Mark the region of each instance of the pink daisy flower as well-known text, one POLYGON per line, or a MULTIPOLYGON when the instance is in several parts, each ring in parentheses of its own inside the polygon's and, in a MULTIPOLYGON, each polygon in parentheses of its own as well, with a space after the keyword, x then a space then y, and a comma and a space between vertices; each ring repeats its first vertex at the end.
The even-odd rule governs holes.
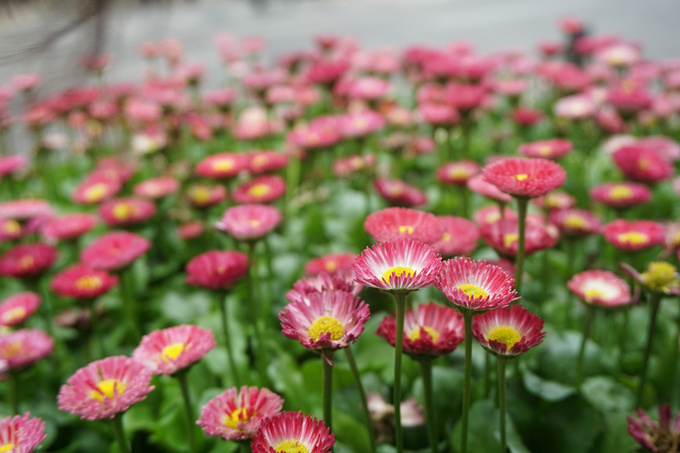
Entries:
POLYGON ((77 299, 94 299, 106 293, 118 283, 118 276, 108 274, 106 271, 95 270, 84 264, 76 264, 61 271, 52 278, 50 287, 54 292, 63 297, 71 297, 77 299))
POLYGON ((544 195, 548 192, 562 186, 566 180, 566 173, 560 165, 547 159, 529 158, 505 158, 483 167, 482 172, 485 179, 495 185, 502 191, 516 197, 531 198, 544 195))
POLYGON ((374 180, 374 187, 385 201, 391 205, 396 206, 412 207, 424 205, 427 201, 427 197, 423 191, 400 180, 395 180, 383 178, 378 178, 374 180))
MULTIPOLYGON (((464 324, 462 315, 453 308, 441 306, 433 302, 418 305, 415 311, 409 307, 406 311, 404 321, 403 351, 408 354, 434 357, 452 352, 464 339, 464 324)), ((387 340, 393 347, 396 342, 396 316, 388 316, 383 319, 378 328, 376 334, 387 340)))
POLYGON ((84 419, 93 420, 107 418, 113 418, 119 413, 126 411, 134 404, 145 399, 147 394, 155 388, 150 384, 152 375, 142 364, 130 358, 122 356, 114 356, 93 362, 77 371, 61 388, 58 395, 58 409, 79 415, 84 419))
POLYGON ((21 170, 27 166, 28 162, 27 156, 19 155, 8 155, 0 157, 0 179, 5 176, 15 173, 21 170))
POLYGON ((578 237, 598 233, 601 225, 600 220, 592 213, 586 210, 578 209, 566 209, 553 212, 549 217, 551 222, 567 237, 578 237))
POLYGON ((466 185, 469 179, 480 173, 481 169, 479 165, 475 161, 467 160, 460 161, 445 163, 437 170, 436 175, 437 180, 443 184, 456 185, 466 185))
POLYGON ((608 308, 617 307, 631 303, 631 296, 628 284, 622 279, 611 272, 603 270, 589 270, 577 274, 572 277, 567 284, 568 289, 587 304, 608 308))
POLYGON ((223 185, 210 186, 206 184, 196 183, 189 186, 186 195, 192 205, 198 208, 206 208, 220 203, 227 198, 227 192, 223 185))
POLYGON ((46 437, 44 430, 45 426, 45 422, 39 418, 30 418, 30 413, 26 412, 23 416, 16 415, 11 417, 6 417, 0 420, 0 451, 12 453, 32 453, 46 437))
POLYGON ((191 222, 178 226, 176 233, 179 238, 183 240, 191 240, 200 237, 204 233, 205 229, 203 222, 199 221, 195 221, 191 222))
POLYGON ((101 175, 91 175, 84 180, 74 191, 71 198, 75 203, 82 204, 96 204, 110 199, 116 195, 121 190, 123 182, 119 179, 101 175))
POLYGON ((612 157, 615 163, 623 173, 625 177, 631 180, 646 183, 656 183, 671 178, 675 172, 672 162, 662 157, 655 149, 634 145, 622 147, 613 153, 612 157))
POLYGON ((200 176, 211 178, 230 178, 237 175, 246 168, 248 161, 247 156, 237 153, 221 153, 206 157, 198 163, 195 169, 195 173, 200 176))
POLYGON ((230 288, 248 272, 248 258, 244 253, 233 251, 222 251, 212 250, 196 256, 189 261, 186 267, 187 276, 186 283, 192 285, 212 289, 226 289, 230 288))
POLYGON ((0 240, 7 240, 12 241, 23 237, 27 229, 22 227, 21 223, 13 219, 8 219, 0 218, 0 240))
POLYGON ((680 413, 673 419, 670 404, 665 404, 658 407, 658 421, 654 421, 642 408, 635 411, 637 418, 630 416, 627 417, 628 424, 627 429, 628 433, 642 446, 652 452, 671 452, 678 451, 678 445, 680 442, 680 413))
POLYGON ((604 204, 613 208, 620 209, 648 202, 652 199, 652 192, 648 187, 641 183, 627 182, 620 182, 618 183, 607 183, 596 186, 590 192, 590 196, 596 201, 604 204))
POLYGON ((217 222, 215 226, 219 230, 227 232, 238 240, 250 241, 260 239, 272 231, 282 221, 282 215, 278 208, 273 206, 254 204, 246 204, 228 208, 224 213, 221 221, 217 222))
POLYGON ((251 448, 254 453, 288 452, 325 453, 329 452, 335 443, 335 438, 325 426, 324 422, 307 415, 303 415, 302 412, 282 412, 279 414, 271 417, 262 422, 260 429, 252 439, 251 448))
POLYGON ((248 169, 251 174, 259 174, 271 172, 285 168, 288 162, 288 156, 282 153, 275 151, 253 151, 247 155, 248 159, 248 169))
POLYGON ((393 241, 402 238, 406 238, 425 243, 431 243, 435 242, 441 238, 443 226, 439 219, 435 215, 421 211, 405 208, 393 207, 381 210, 370 214, 366 219, 364 223, 364 228, 376 241, 380 242, 393 241))
MULTIPOLYGON (((519 232, 519 226, 518 219, 507 217, 494 222, 481 225, 479 230, 481 239, 494 249, 500 256, 512 258, 516 257, 518 252, 519 232)), ((541 221, 528 217, 526 222, 525 239, 525 256, 528 256, 538 251, 553 247, 557 244, 559 237, 559 232, 555 226, 550 224, 546 225, 541 221)))
POLYGON ((665 229, 663 225, 657 222, 646 220, 636 220, 630 221, 622 219, 618 219, 603 226, 601 231, 606 241, 618 248, 625 250, 640 250, 657 245, 663 245, 665 238, 665 229))
POLYGON ((505 203, 511 202, 512 198, 511 196, 503 192, 495 185, 487 181, 482 174, 477 174, 469 179, 467 182, 468 189, 490 199, 505 203))
POLYGON ((206 435, 220 437, 227 440, 240 441, 252 438, 258 431, 263 421, 281 412, 284 400, 280 396, 265 388, 243 386, 240 390, 234 387, 226 390, 221 394, 208 401, 203 407, 197 424, 201 426, 206 435))
POLYGON ((94 215, 85 213, 76 213, 72 214, 67 214, 60 217, 55 217, 48 220, 41 227, 41 233, 44 238, 51 241, 68 240, 75 239, 90 231, 99 221, 98 217, 94 215))
POLYGON ((569 140, 556 138, 554 139, 544 140, 521 144, 518 149, 519 153, 532 158, 558 159, 569 153, 573 149, 573 145, 569 140))
POLYGON ((340 253, 332 253, 316 258, 311 259, 305 266, 305 274, 311 276, 317 275, 324 272, 332 274, 338 271, 347 270, 351 270, 357 254, 346 252, 342 252, 340 253))
POLYGON ((0 360, 7 364, 11 368, 17 368, 25 366, 35 362, 45 357, 53 352, 54 346, 54 340, 46 333, 40 330, 34 329, 20 329, 5 335, 0 335, 0 360))
POLYGON ((485 349, 496 355, 506 357, 515 357, 542 343, 545 333, 541 331, 544 324, 543 320, 520 305, 514 305, 485 313, 473 318, 473 336, 485 349))
POLYGON ((48 216, 52 215, 52 209, 47 201, 40 199, 23 199, 19 200, 13 200, 0 203, 0 218, 19 220, 26 220, 38 217, 48 216))
POLYGON ((345 114, 340 117, 339 124, 340 133, 346 138, 364 137, 383 128, 385 125, 385 121, 381 114, 368 110, 345 114))
POLYGON ((190 366, 199 360, 217 345, 211 330, 192 325, 181 325, 160 330, 156 330, 143 337, 140 344, 132 353, 132 358, 143 364, 152 374, 170 375, 190 366))
POLYGON ((280 198, 284 195, 286 189, 284 179, 276 175, 262 175, 237 187, 232 194, 233 199, 238 203, 268 203, 276 200, 280 198))
POLYGON ((433 284, 441 266, 441 258, 433 248, 421 242, 408 239, 401 239, 397 241, 379 243, 363 251, 356 259, 353 268, 356 274, 356 279, 359 283, 386 291, 414 291, 433 284))
POLYGON ((440 239, 432 244, 433 248, 444 257, 451 257, 459 255, 469 255, 476 249, 479 236, 478 226, 473 222, 464 218, 448 216, 439 217, 439 223, 443 226, 443 231, 440 239))
POLYGON ((137 196, 150 199, 157 199, 165 197, 177 191, 180 186, 179 182, 175 178, 168 176, 161 177, 150 179, 141 182, 134 186, 133 193, 137 196))
POLYGON ((518 299, 516 292, 513 288, 514 284, 514 279, 504 272, 501 268, 483 261, 476 261, 466 257, 458 257, 444 262, 435 280, 435 287, 441 291, 452 305, 458 309, 473 311, 478 313, 506 306, 511 302, 518 299))
POLYGON ((540 208, 546 210, 559 210, 572 208, 576 203, 576 199, 572 196, 565 192, 559 191, 553 191, 543 196, 532 199, 533 203, 540 208))
POLYGON ((123 226, 137 224, 149 219, 156 213, 156 207, 154 203, 148 200, 139 198, 120 198, 104 202, 99 208, 99 214, 107 225, 111 227, 123 226))
POLYGON ((305 347, 309 349, 336 349, 345 348, 357 340, 364 329, 364 323, 370 318, 370 312, 367 304, 352 294, 341 290, 333 290, 322 292, 314 292, 286 305, 279 315, 284 336, 299 341, 305 347))
POLYGON ((504 207, 501 212, 500 206, 495 205, 481 207, 474 213, 473 218, 475 224, 481 227, 483 225, 498 222, 501 218, 517 220, 518 217, 516 212, 508 207, 504 207))
POLYGON ((94 269, 110 271, 118 270, 128 266, 148 250, 151 246, 151 242, 137 234, 124 231, 112 231, 101 236, 83 250, 81 254, 81 259, 83 263, 94 269))
POLYGON ((17 278, 30 278, 38 276, 48 270, 53 264, 57 257, 57 250, 50 245, 39 243, 23 244, 15 246, 0 256, 0 276, 9 276, 17 278))
POLYGON ((0 326, 14 326, 22 323, 38 310, 42 300, 40 296, 33 292, 27 291, 15 294, 3 300, 0 304, 0 326))
POLYGON ((286 294, 286 299, 290 302, 294 302, 301 299, 305 299, 308 294, 318 292, 325 292, 335 289, 347 292, 352 294, 358 296, 365 287, 359 283, 355 281, 355 272, 351 269, 338 271, 332 274, 323 272, 312 277, 303 278, 297 281, 293 285, 293 289, 286 294))

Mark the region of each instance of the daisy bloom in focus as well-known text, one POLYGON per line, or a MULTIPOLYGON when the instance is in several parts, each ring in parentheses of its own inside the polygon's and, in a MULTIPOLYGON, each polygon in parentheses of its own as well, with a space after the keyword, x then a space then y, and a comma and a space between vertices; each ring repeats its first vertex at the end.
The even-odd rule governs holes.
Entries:
POLYGON ((284 179, 276 175, 262 175, 237 187, 232 194, 233 199, 238 203, 267 203, 272 202, 280 198, 284 195, 286 188, 284 179))
POLYGON ((351 268, 347 270, 341 270, 334 273, 323 272, 312 277, 301 278, 293 284, 293 288, 286 293, 286 299, 290 302, 294 302, 300 299, 305 299, 308 294, 319 292, 324 292, 332 290, 339 290, 347 292, 357 296, 365 287, 356 281, 354 272, 351 268))
POLYGON ((4 299, 0 304, 0 326, 6 326, 11 327, 22 323, 37 311, 41 303, 41 297, 33 292, 27 291, 18 293, 4 299))
POLYGON ((78 415, 83 419, 93 420, 107 418, 114 418, 118 413, 126 411, 134 404, 145 399, 147 394, 155 388, 150 384, 152 375, 142 364, 130 358, 122 356, 114 356, 93 362, 77 371, 61 388, 58 395, 58 401, 59 409, 78 415))
POLYGON ((349 293, 341 290, 328 290, 330 291, 312 293, 285 306, 283 311, 279 315, 284 336, 299 341, 305 347, 309 349, 334 349, 345 348, 357 340, 364 329, 364 323, 370 318, 370 312, 367 304, 349 293))
POLYGON ((273 230, 279 224, 282 219, 282 215, 278 208, 273 206, 253 204, 246 204, 229 208, 225 211, 221 220, 215 225, 218 230, 227 232, 238 240, 250 241, 260 239, 273 230))
POLYGON ((433 214, 407 208, 391 207, 370 214, 366 219, 364 223, 364 228, 376 241, 380 242, 393 241, 402 238, 407 238, 425 243, 433 243, 441 238, 443 225, 437 217, 433 214))
POLYGON ((606 183, 597 186, 590 190, 590 196, 596 201, 616 209, 620 209, 648 202, 652 199, 652 192, 648 187, 641 183, 627 182, 620 182, 618 183, 606 183))
POLYGON ((562 186, 566 180, 566 173, 560 165, 547 159, 531 158, 505 158, 483 167, 482 172, 485 179, 495 185, 502 191, 515 197, 530 198, 544 195, 548 192, 562 186))
POLYGON ((57 250, 50 245, 39 243, 32 244, 23 244, 15 246, 0 256, 0 276, 9 276, 22 279, 35 277, 47 271, 55 261, 57 257, 57 250))
POLYGON ((226 289, 230 288, 248 272, 248 258, 244 253, 233 251, 222 251, 212 250, 196 256, 189 261, 186 266, 187 277, 185 282, 191 285, 212 289, 226 289))
POLYGON ((37 329, 20 329, 4 335, 0 335, 0 360, 7 364, 11 368, 17 368, 25 366, 37 361, 52 353, 54 349, 54 340, 46 333, 37 329))
POLYGON ((359 283, 386 291, 410 292, 433 284, 441 266, 441 257, 435 252, 433 248, 421 242, 407 239, 402 239, 397 241, 379 243, 363 251, 356 259, 353 268, 356 274, 356 279, 359 283))
POLYGON ((374 187, 385 201, 391 205, 395 206, 412 207, 424 205, 428 200, 424 192, 418 188, 412 186, 401 180, 396 179, 378 178, 374 180, 374 187))
POLYGON ((525 156, 535 158, 554 159, 558 159, 569 153, 573 149, 573 145, 569 140, 556 138, 556 139, 543 140, 523 144, 519 146, 518 151, 525 156))
POLYGON ((17 415, 10 417, 6 417, 0 420, 0 452, 17 453, 32 453, 46 437, 44 430, 45 426, 45 422, 39 418, 30 418, 30 413, 26 412, 23 416, 17 415))
POLYGON ((118 283, 118 277, 114 275, 110 275, 105 271, 95 270, 84 264, 76 264, 61 271, 53 277, 50 286, 51 290, 63 297, 71 297, 77 299, 93 299, 106 293, 118 283))
POLYGON ((101 236, 83 250, 81 254, 81 259, 83 263, 95 269, 111 271, 118 270, 127 266, 133 262, 148 250, 151 246, 151 242, 139 235, 124 231, 113 231, 105 234, 101 236))
POLYGON ((654 421, 642 408, 635 411, 636 417, 630 416, 627 417, 628 426, 627 431, 635 440, 639 444, 650 451, 654 452, 673 453, 680 451, 680 414, 673 418, 670 404, 665 404, 658 407, 658 421, 654 421))
POLYGON ((631 296, 628 284, 622 279, 613 273, 605 270, 589 270, 574 275, 567 283, 567 288, 573 293, 587 304, 607 308, 611 308, 629 304, 631 301, 631 296))
POLYGON ((132 358, 141 363, 153 374, 171 375, 190 366, 204 356, 217 345, 211 331, 194 325, 181 325, 160 330, 156 330, 143 337, 141 343, 132 353, 132 358))
POLYGON ((44 238, 49 241, 70 240, 78 238, 92 229, 99 221, 98 217, 94 215, 85 213, 74 213, 64 215, 60 217, 55 217, 48 220, 41 227, 41 233, 44 238))
POLYGON ((252 440, 251 447, 253 453, 271 453, 272 451, 280 453, 328 453, 335 443, 335 438, 325 426, 324 422, 316 419, 309 415, 304 415, 300 412, 282 412, 277 415, 270 417, 263 421, 259 430, 252 440))
POLYGON ((305 275, 313 276, 325 272, 332 274, 338 271, 345 270, 351 270, 357 254, 346 252, 341 252, 339 253, 332 253, 309 260, 305 266, 305 275))
POLYGON ((506 357, 515 357, 542 343, 545 333, 541 331, 544 324, 543 320, 520 305, 514 305, 485 313, 474 317, 473 324, 473 336, 485 349, 496 355, 506 357))
POLYGON ((236 387, 227 389, 221 394, 208 401, 202 408, 200 417, 196 423, 201 426, 206 435, 220 437, 227 440, 238 441, 252 438, 259 430, 262 421, 281 412, 284 400, 280 396, 265 388, 242 386, 239 391, 236 387))
MULTIPOLYGON (((417 305, 415 312, 410 306, 406 311, 404 321, 403 351, 415 358, 421 356, 434 357, 452 352, 464 339, 464 325, 462 315, 453 308, 441 306, 433 302, 417 305)), ((396 340, 396 320, 394 316, 389 316, 384 318, 375 334, 387 340, 394 347, 396 340)))
POLYGON ((99 206, 99 214, 107 225, 111 227, 124 226, 137 224, 149 219, 156 213, 156 207, 153 202, 145 199, 137 198, 121 198, 108 201, 99 206))
POLYGON ((440 239, 432 244, 433 248, 444 257, 451 257, 461 255, 469 255, 476 249, 479 236, 478 228, 475 223, 462 217, 444 216, 438 218, 440 224, 444 228, 440 239))
POLYGON ((454 307, 462 311, 470 311, 478 313, 507 306, 510 302, 519 299, 516 292, 513 288, 515 280, 499 267, 489 264, 485 261, 476 261, 466 257, 458 257, 444 262, 436 278, 435 287, 440 290, 454 307))
POLYGON ((606 241, 620 249, 633 251, 640 250, 657 245, 663 245, 665 238, 665 229, 663 225, 654 221, 644 220, 636 220, 630 221, 622 219, 618 219, 607 224, 602 227, 602 233, 606 241))

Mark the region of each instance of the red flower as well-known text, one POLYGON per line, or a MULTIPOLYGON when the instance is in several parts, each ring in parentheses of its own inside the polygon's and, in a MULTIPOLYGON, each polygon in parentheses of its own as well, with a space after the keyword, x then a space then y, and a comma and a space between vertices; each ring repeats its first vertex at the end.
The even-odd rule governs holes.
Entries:
POLYGON ((312 453, 328 453, 335 443, 335 439, 323 422, 301 412, 282 412, 263 421, 258 432, 252 439, 251 448, 253 453, 289 452, 312 453))
POLYGON ((134 186, 133 193, 137 196, 152 199, 157 199, 165 197, 178 190, 179 188, 179 183, 175 178, 168 176, 150 179, 141 182, 134 186))
POLYGON ((357 254, 347 252, 343 253, 340 253, 333 253, 312 259, 305 265, 305 274, 311 276, 317 275, 323 272, 326 272, 332 274, 339 271, 346 270, 351 270, 357 254))
POLYGON ((248 161, 247 156, 236 153, 221 153, 206 157, 197 164, 195 171, 197 175, 212 178, 226 178, 233 177, 246 168, 248 161))
POLYGON ((509 202, 513 199, 511 196, 503 192, 495 185, 487 181, 481 173, 470 178, 467 182, 467 186, 470 190, 493 200, 505 203, 509 202))
POLYGON ((65 297, 70 297, 78 299, 93 299, 106 293, 118 283, 118 277, 107 273, 106 271, 101 271, 93 269, 83 264, 78 264, 69 267, 55 275, 52 280, 50 286, 52 290, 59 295, 65 297))
POLYGON ((440 239, 442 234, 443 226, 439 219, 433 214, 406 208, 393 207, 384 209, 373 213, 369 215, 364 223, 364 229, 378 242, 392 241, 402 238, 407 238, 425 243, 433 243, 440 239))
POLYGON ((673 176, 675 171, 672 162, 662 157, 656 150, 641 146, 632 145, 630 146, 625 146, 617 150, 612 156, 616 164, 624 174, 626 178, 636 181, 647 183, 657 183, 664 180, 669 179, 673 176))
POLYGON ((533 198, 532 202, 541 209, 550 210, 562 210, 572 208, 576 203, 576 199, 565 192, 559 191, 552 191, 542 197, 533 198))
POLYGON ((57 250, 53 247, 46 244, 38 243, 32 244, 24 244, 16 246, 4 253, 0 258, 0 276, 10 276, 18 278, 26 278, 35 277, 43 273, 49 269, 55 261, 57 257, 57 250))
POLYGON ((134 198, 119 198, 103 203, 99 208, 99 212, 104 221, 108 226, 113 227, 130 225, 140 223, 152 217, 156 212, 156 206, 150 201, 144 199, 134 198))
POLYGON ((580 209, 566 209, 553 212, 550 216, 550 222, 556 225, 565 236, 572 237, 577 237, 592 234, 599 232, 601 224, 600 220, 592 213, 588 211, 580 209))
POLYGON ((47 201, 40 199, 23 199, 19 200, 13 200, 0 203, 0 217, 5 219, 24 220, 52 215, 52 209, 47 201))
MULTIPOLYGON (((462 315, 455 309, 439 305, 433 302, 426 304, 419 304, 415 311, 409 307, 405 313, 403 347, 404 352, 413 356, 427 356, 434 357, 452 352, 464 339, 464 327, 462 315)), ((388 316, 383 319, 375 333, 388 341, 390 345, 395 346, 396 338, 396 320, 394 316, 388 316)))
POLYGON ((227 192, 223 185, 210 186, 199 182, 188 187, 187 193, 190 203, 196 207, 201 208, 206 208, 218 204, 227 198, 227 192))
POLYGON ((122 181, 117 178, 113 178, 103 175, 93 174, 87 178, 76 188, 72 196, 73 201, 80 204, 96 204, 110 199, 116 195, 122 188, 122 181))
POLYGON ((563 139, 551 139, 525 143, 519 146, 518 151, 525 156, 535 158, 558 159, 570 152, 573 148, 572 144, 569 140, 563 139))
POLYGON ((150 241, 136 234, 124 231, 115 231, 104 234, 83 250, 81 254, 81 259, 83 263, 95 269, 111 271, 118 270, 130 264, 134 261, 151 247, 150 241))
POLYGON ((642 220, 627 221, 621 218, 607 224, 602 227, 602 233, 606 241, 618 248, 626 250, 639 250, 657 245, 663 245, 665 238, 665 230, 663 225, 654 221, 642 220))
POLYGON ((3 300, 0 304, 0 326, 14 326, 22 323, 37 311, 41 303, 41 298, 38 294, 28 291, 15 294, 3 300))
POLYGON ((222 220, 216 223, 216 229, 227 232, 239 240, 252 241, 263 237, 274 229, 282 221, 282 216, 278 208, 273 206, 252 204, 247 204, 232 207, 226 210, 223 215, 222 220))
POLYGON ((41 233, 44 238, 52 241, 63 240, 71 240, 79 237, 91 230, 100 221, 95 215, 83 213, 76 213, 72 214, 68 214, 50 219, 41 227, 41 233))
POLYGON ((433 244, 433 248, 444 257, 451 257, 459 255, 469 255, 476 249, 479 236, 478 226, 473 222, 464 218, 449 216, 439 217, 439 222, 443 229, 440 239, 433 244))
POLYGON ((17 368, 26 366, 39 360, 52 353, 54 349, 54 340, 46 333, 40 330, 34 329, 22 329, 0 336, 0 361, 4 362, 11 368, 17 368))
POLYGON ((276 200, 280 198, 284 195, 286 189, 284 179, 279 176, 273 175, 264 175, 256 178, 237 187, 232 194, 233 199, 238 203, 268 203, 276 200))
POLYGON ((462 161, 446 163, 437 170, 436 177, 439 182, 451 185, 466 185, 469 180, 480 172, 480 166, 476 162, 469 160, 462 160, 462 161))
POLYGON ((222 251, 212 250, 199 255, 190 260, 186 267, 187 275, 186 282, 191 285, 212 289, 225 289, 230 288, 240 279, 248 273, 248 259, 246 255, 242 253, 234 251, 222 251))
POLYGON ((644 410, 638 408, 635 412, 638 418, 628 416, 627 419, 628 424, 627 429, 628 433, 641 445, 652 452, 669 453, 678 451, 678 445, 680 445, 680 413, 673 419, 670 404, 665 404, 658 407, 658 421, 653 421, 644 410))
POLYGON ((542 343, 545 333, 541 331, 544 324, 543 320, 520 305, 514 305, 485 313, 473 318, 473 336, 483 347, 492 353, 500 356, 511 357, 517 356, 542 343))
POLYGON ((611 308, 620 306, 631 303, 631 296, 628 284, 622 279, 611 272, 602 270, 590 270, 575 274, 567 284, 568 289, 587 304, 602 307, 611 308))
POLYGON ((619 209, 649 202, 652 196, 651 190, 643 184, 631 182, 621 182, 619 183, 607 183, 594 187, 590 192, 590 196, 596 201, 611 207, 619 209))
POLYGON ((390 205, 397 206, 412 207, 424 205, 427 201, 425 193, 419 189, 409 185, 403 181, 399 180, 391 180, 383 178, 377 178, 374 182, 374 186, 378 192, 390 205))
MULTIPOLYGON (((494 222, 480 225, 480 235, 483 241, 496 250, 501 256, 513 258, 517 255, 519 237, 518 220, 514 218, 505 217, 494 222)), ((544 225, 542 221, 533 220, 529 216, 526 223, 525 238, 525 255, 527 256, 540 250, 552 247, 557 243, 559 237, 559 233, 555 227, 551 225, 544 225)))
POLYGON ((248 159, 247 167, 251 174, 258 174, 270 172, 285 168, 288 162, 288 156, 282 153, 275 151, 253 151, 247 155, 248 159))
POLYGON ((516 197, 531 198, 543 195, 563 185, 566 179, 566 173, 560 165, 549 160, 533 158, 506 158, 488 165, 481 170, 486 180, 494 184, 502 191, 516 197))

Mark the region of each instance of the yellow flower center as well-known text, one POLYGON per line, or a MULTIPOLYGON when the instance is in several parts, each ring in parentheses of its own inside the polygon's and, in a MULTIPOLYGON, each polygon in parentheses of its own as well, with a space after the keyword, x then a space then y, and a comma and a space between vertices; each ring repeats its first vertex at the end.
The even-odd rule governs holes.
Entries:
POLYGON ((633 193, 632 189, 624 185, 616 185, 611 188, 609 192, 610 198, 616 201, 619 201, 631 198, 633 193))
POLYGON ((196 186, 191 191, 190 196, 194 203, 202 205, 208 203, 210 200, 210 192, 208 188, 203 186, 196 186))
POLYGON ((108 190, 108 186, 103 183, 98 183, 91 186, 85 190, 84 194, 84 198, 86 202, 90 203, 94 203, 99 201, 107 194, 108 190))
POLYGON ((15 235, 19 234, 21 230, 21 225, 15 220, 6 220, 3 225, 3 231, 8 235, 14 236, 15 235))
POLYGON ((676 268, 668 262, 653 262, 649 264, 646 272, 642 273, 641 277, 644 284, 654 291, 667 292, 680 285, 680 280, 676 268))
POLYGON ((13 452, 15 447, 14 443, 10 443, 12 442, 6 444, 0 445, 0 453, 9 452, 13 452))
POLYGON ((552 150, 552 147, 548 145, 544 145, 540 147, 539 146, 538 153, 543 156, 547 156, 551 154, 552 150))
POLYGON ((489 333, 487 337, 487 341, 496 341, 502 343, 506 345, 507 351, 510 351, 517 342, 521 341, 522 337, 520 333, 513 327, 504 325, 493 327, 489 333))
POLYGON ((184 350, 186 346, 184 343, 174 343, 163 348, 161 353, 161 357, 164 362, 174 361, 181 355, 184 350))
POLYGON ((454 167, 450 169, 449 173, 449 177, 453 179, 461 179, 466 178, 471 175, 467 168, 461 167, 454 167))
POLYGON ((520 235, 512 233, 509 233, 504 235, 503 240, 504 238, 504 247, 508 248, 514 243, 518 241, 520 235))
POLYGON ((261 223, 260 221, 254 219, 249 221, 250 226, 254 227, 255 228, 259 227, 261 223))
POLYGON ((33 257, 29 255, 25 255, 20 258, 19 266, 22 270, 26 270, 32 268, 34 265, 34 261, 33 257))
POLYGON ((417 340, 421 338, 421 330, 425 330, 431 337, 434 344, 441 334, 436 330, 428 326, 419 326, 408 334, 408 338, 413 341, 417 340))
POLYGON ((276 453, 309 453, 307 447, 298 440, 294 439, 290 439, 279 442, 274 449, 276 453))
POLYGON ((338 264, 336 261, 332 260, 331 261, 327 261, 324 266, 327 272, 333 272, 338 269, 338 264))
POLYGON ((399 233, 402 234, 412 234, 414 230, 414 227, 412 226, 406 225, 402 225, 400 226, 399 227, 399 233))
POLYGON ((575 215, 570 215, 566 217, 564 221, 564 225, 569 228, 576 229, 588 229, 588 223, 586 219, 579 215, 573 214, 575 215))
POLYGON ((650 168, 651 164, 649 160, 644 158, 643 158, 638 161, 638 166, 640 170, 646 170, 650 168))
POLYGON ((99 402, 103 402, 104 398, 106 397, 113 400, 116 395, 120 395, 125 391, 126 385, 120 381, 113 379, 106 379, 101 381, 97 384, 97 388, 91 391, 90 397, 99 401, 99 402))
POLYGON ((75 283, 76 287, 81 290, 96 290, 100 288, 103 283, 101 278, 97 276, 90 275, 86 275, 79 278, 75 283))
POLYGON ((451 235, 452 234, 444 232, 442 236, 442 241, 449 243, 451 239, 451 235))
POLYGON ((522 181, 530 177, 529 176, 528 174, 518 174, 513 177, 519 182, 522 181))
POLYGON ((649 239, 647 235, 639 232, 625 232, 627 233, 622 233, 617 236, 618 241, 625 244, 633 245, 633 246, 646 244, 649 239))
POLYGON ((265 184, 256 184, 247 190, 249 191, 247 191, 249 195, 256 198, 260 198, 266 196, 271 190, 269 186, 265 184))
POLYGON ((26 310, 22 307, 15 307, 3 313, 2 319, 4 323, 10 323, 24 318, 26 314, 26 310))
POLYGON ((458 285, 457 289, 462 290, 468 297, 472 299, 472 298, 487 297, 488 293, 483 289, 478 286, 470 284, 463 284, 459 286, 458 285))
POLYGON ((406 267, 401 266, 398 266, 387 269, 382 275, 382 280, 389 284, 390 284, 390 279, 393 274, 399 278, 403 273, 407 277, 415 277, 416 273, 413 269, 406 267))
POLYGON ((229 415, 225 416, 224 424, 228 427, 233 429, 237 429, 239 423, 242 422, 247 421, 255 415, 255 412, 249 416, 247 407, 241 407, 236 409, 229 415))
POLYGON ((318 341, 321 336, 330 332, 330 337, 332 341, 337 341, 341 339, 345 332, 343 324, 337 319, 331 316, 326 316, 324 315, 315 320, 309 328, 308 331, 310 338, 318 341))
POLYGON ((268 162, 269 160, 267 156, 261 155, 257 155, 251 162, 251 164, 256 167, 258 167, 265 166, 268 162))
POLYGON ((215 171, 221 172, 225 171, 229 171, 234 168, 234 161, 231 159, 219 159, 221 160, 217 160, 212 163, 212 169, 215 171))
POLYGON ((585 292, 584 297, 586 302, 590 302, 596 298, 601 299, 606 297, 606 293, 600 289, 596 288, 588 288, 585 292))
POLYGON ((16 341, 6 345, 3 349, 3 356, 6 358, 12 358, 22 353, 22 346, 21 342, 16 341))
POLYGON ((124 221, 130 218, 134 211, 134 208, 130 204, 126 203, 118 203, 113 209, 113 216, 118 220, 124 221))
POLYGON ((672 243, 670 245, 675 248, 680 246, 680 232, 677 232, 672 238, 670 242, 672 243))

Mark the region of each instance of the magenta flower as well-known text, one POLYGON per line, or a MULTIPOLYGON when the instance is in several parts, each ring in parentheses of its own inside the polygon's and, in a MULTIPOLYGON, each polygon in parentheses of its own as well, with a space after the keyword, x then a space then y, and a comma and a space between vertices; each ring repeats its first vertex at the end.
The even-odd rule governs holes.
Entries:
POLYGON ((484 348, 496 355, 507 357, 515 357, 542 343, 545 333, 541 331, 543 327, 543 320, 520 305, 514 305, 485 313, 473 318, 473 336, 484 348))
POLYGON ((216 346, 215 340, 211 330, 192 325, 181 325, 160 330, 156 330, 143 337, 141 343, 132 353, 132 358, 143 364, 153 374, 161 374, 168 375, 173 374, 194 364, 216 346))
POLYGON ((151 242, 139 235, 124 231, 113 231, 105 234, 101 236, 83 250, 81 254, 81 259, 83 263, 94 269, 112 271, 118 270, 127 266, 133 262, 151 247, 151 242))
POLYGON ((324 453, 329 452, 335 443, 335 438, 325 426, 324 422, 307 415, 303 415, 302 412, 283 412, 265 420, 257 433, 252 439, 251 448, 254 453, 289 452, 324 453))
POLYGON ((44 430, 45 422, 39 418, 30 418, 30 413, 27 412, 22 416, 17 415, 12 417, 6 417, 0 420, 0 452, 17 453, 32 453, 46 437, 44 430))

